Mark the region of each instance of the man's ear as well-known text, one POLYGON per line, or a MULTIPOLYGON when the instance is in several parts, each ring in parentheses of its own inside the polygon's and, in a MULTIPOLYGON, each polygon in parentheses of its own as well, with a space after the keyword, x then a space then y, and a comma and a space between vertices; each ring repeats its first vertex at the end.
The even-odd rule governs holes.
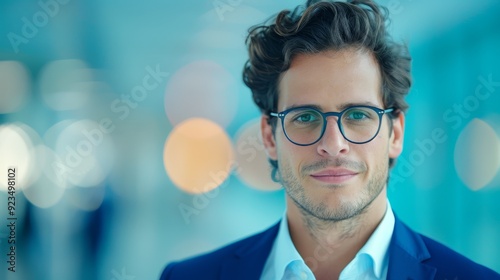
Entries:
POLYGON ((402 152, 403 148, 404 137, 405 117, 404 113, 403 112, 399 112, 398 117, 392 119, 393 124, 392 127, 392 131, 389 144, 389 158, 393 158, 394 159, 398 157, 402 152))
POLYGON ((277 160, 277 155, 275 138, 273 132, 272 125, 268 122, 270 121, 268 116, 262 114, 261 119, 261 131, 263 143, 266 150, 266 153, 271 160, 277 160))

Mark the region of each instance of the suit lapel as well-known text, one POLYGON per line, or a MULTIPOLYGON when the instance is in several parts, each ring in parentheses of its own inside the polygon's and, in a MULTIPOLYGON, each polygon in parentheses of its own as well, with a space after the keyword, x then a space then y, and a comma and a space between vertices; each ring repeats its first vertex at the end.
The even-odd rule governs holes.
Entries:
MULTIPOLYGON (((423 263, 426 260, 432 258, 420 235, 410 229, 395 216, 395 221, 394 230, 389 249, 389 263, 387 279, 434 279, 436 273, 436 269, 423 263)), ((235 279, 242 280, 259 279, 272 247, 279 228, 279 222, 267 230, 257 235, 234 251, 236 252, 223 263, 220 280, 231 280, 235 279)))
POLYGON ((236 279, 240 280, 253 279, 251 280, 259 279, 272 247, 278 231, 280 222, 278 223, 267 230, 259 234, 244 244, 239 248, 235 250, 235 252, 223 265, 220 280, 232 280, 236 279))
POLYGON ((389 262, 388 275, 387 279, 434 279, 436 272, 435 268, 422 263, 424 261, 431 258, 431 256, 425 244, 420 236, 405 225, 396 216, 393 235, 389 249, 389 262))

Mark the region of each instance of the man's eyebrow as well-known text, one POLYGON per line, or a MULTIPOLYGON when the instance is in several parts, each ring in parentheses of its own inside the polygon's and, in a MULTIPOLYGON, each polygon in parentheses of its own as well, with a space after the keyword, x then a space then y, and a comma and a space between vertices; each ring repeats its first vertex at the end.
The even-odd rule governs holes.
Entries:
MULTIPOLYGON (((370 106, 380 108, 384 106, 368 101, 365 102, 348 102, 337 105, 337 109, 339 112, 349 107, 358 106, 370 106)), ((288 110, 293 108, 306 107, 315 109, 324 112, 322 106, 315 104, 292 104, 292 105, 285 107, 284 110, 288 110)))
POLYGON ((322 107, 316 104, 292 104, 292 105, 285 107, 284 111, 285 110, 287 110, 295 108, 300 108, 304 107, 311 108, 315 109, 319 111, 322 111, 322 107))
POLYGON ((342 103, 339 105, 338 106, 338 110, 341 111, 349 107, 356 106, 370 106, 379 108, 384 106, 382 106, 369 101, 365 101, 367 102, 352 102, 342 103))

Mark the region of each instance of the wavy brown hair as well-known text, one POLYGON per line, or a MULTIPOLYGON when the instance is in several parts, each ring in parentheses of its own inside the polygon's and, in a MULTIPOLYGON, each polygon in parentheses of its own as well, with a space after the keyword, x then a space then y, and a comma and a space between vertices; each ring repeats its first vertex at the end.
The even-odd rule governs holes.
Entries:
MULTIPOLYGON (((411 59, 406 45, 395 43, 385 29, 388 22, 388 13, 387 9, 369 0, 356 0, 344 2, 324 1, 309 1, 304 6, 299 6, 292 11, 284 10, 262 24, 252 27, 249 32, 246 42, 249 54, 249 58, 244 67, 243 74, 243 80, 252 92, 253 100, 263 113, 269 116, 269 112, 275 112, 277 108, 280 75, 288 69, 294 57, 299 54, 312 54, 330 50, 338 51, 349 48, 354 48, 372 53, 379 65, 382 78, 382 98, 385 108, 395 108, 392 118, 396 116, 401 112, 405 112, 408 108, 405 98, 411 86, 411 59)), ((271 161, 272 166, 277 169, 277 161, 271 161)), ((391 158, 388 165, 392 167, 394 162, 391 158)), ((270 122, 275 127, 276 121, 270 122)))

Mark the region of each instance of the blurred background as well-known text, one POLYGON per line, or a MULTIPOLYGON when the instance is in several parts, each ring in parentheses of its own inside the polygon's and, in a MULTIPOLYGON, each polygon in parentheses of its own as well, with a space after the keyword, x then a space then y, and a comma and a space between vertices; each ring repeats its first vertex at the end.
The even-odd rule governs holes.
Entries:
MULTIPOLYGON (((0 2, 0 173, 0 279, 156 279, 168 262, 206 251, 267 228, 279 220, 285 208, 283 190, 269 179, 266 158, 258 132, 258 111, 241 79, 241 70, 247 57, 244 42, 247 29, 285 8, 291 9, 303 1, 226 0, 158 1, 9 0, 0 2), (8 217, 16 217, 16 272, 8 272, 11 234, 8 217), (8 170, 11 166, 16 169, 15 213, 8 211, 8 170)), ((414 229, 443 243, 479 263, 500 272, 500 33, 500 2, 495 0, 438 1, 380 0, 391 12, 391 32, 396 39, 408 43, 413 59, 414 85, 408 97, 410 108, 407 115, 405 150, 392 171, 388 194, 395 213, 414 229)))

